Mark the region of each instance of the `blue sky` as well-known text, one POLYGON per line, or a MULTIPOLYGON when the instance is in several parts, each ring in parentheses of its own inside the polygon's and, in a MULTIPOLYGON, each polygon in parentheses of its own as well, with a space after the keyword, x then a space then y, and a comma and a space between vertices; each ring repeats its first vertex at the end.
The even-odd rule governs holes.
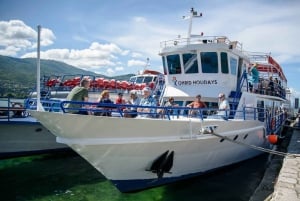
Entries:
POLYGON ((224 35, 233 40, 237 40, 243 44, 244 49, 254 52, 263 52, 270 53, 281 64, 288 79, 288 85, 294 92, 295 96, 299 96, 300 86, 298 79, 300 71, 300 0, 210 0, 205 1, 195 0, 182 0, 178 1, 170 0, 112 0, 108 1, 92 0, 53 0, 49 1, 43 0, 0 0, 0 55, 23 58, 28 57, 36 57, 36 39, 37 25, 42 25, 41 58, 57 60, 88 70, 111 76, 129 73, 136 73, 145 66, 147 57, 150 59, 150 68, 157 70, 162 70, 161 60, 158 54, 161 41, 175 39, 179 35, 186 37, 188 25, 187 21, 182 20, 182 16, 188 14, 192 6, 204 16, 193 23, 193 33, 198 34, 202 32, 206 35, 224 35))

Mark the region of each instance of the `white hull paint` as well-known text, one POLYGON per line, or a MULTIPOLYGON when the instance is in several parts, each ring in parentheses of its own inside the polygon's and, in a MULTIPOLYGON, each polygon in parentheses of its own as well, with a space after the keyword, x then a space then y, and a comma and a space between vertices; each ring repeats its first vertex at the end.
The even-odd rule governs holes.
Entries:
MULTIPOLYGON (((32 111, 32 114, 38 118, 53 133, 59 136, 57 141, 69 145, 72 149, 78 153, 110 180, 117 183, 138 180, 144 180, 146 181, 158 179, 158 175, 151 171, 147 171, 150 167, 154 160, 166 151, 174 151, 174 156, 173 165, 169 173, 164 173, 162 178, 158 182, 167 181, 172 178, 183 178, 188 175, 202 173, 248 159, 262 153, 252 149, 224 140, 210 134, 200 134, 199 131, 202 127, 214 125, 218 126, 215 132, 217 133, 244 143, 262 147, 266 146, 266 141, 264 128, 262 124, 256 121, 222 120, 212 120, 200 121, 196 119, 177 120, 145 119, 113 118, 43 112, 38 112, 32 111)), ((145 184, 129 190, 135 190, 151 186, 153 185, 145 184)), ((124 189, 116 184, 120 191, 124 191, 124 189)))

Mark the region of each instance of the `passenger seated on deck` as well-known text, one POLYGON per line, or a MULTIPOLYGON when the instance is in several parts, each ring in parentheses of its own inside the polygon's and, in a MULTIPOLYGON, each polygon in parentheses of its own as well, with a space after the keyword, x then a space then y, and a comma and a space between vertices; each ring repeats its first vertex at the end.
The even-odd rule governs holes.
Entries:
MULTIPOLYGON (((122 104, 122 105, 126 104, 125 98, 124 100, 123 97, 123 93, 118 93, 118 97, 115 101, 116 104, 122 104)), ((125 108, 126 107, 121 107, 119 108, 123 111, 125 108)))
MULTIPOLYGON (((101 104, 101 103, 108 104, 113 104, 113 102, 109 97, 110 95, 108 90, 104 90, 100 95, 97 101, 97 102, 101 104)), ((101 108, 99 112, 94 112, 94 115, 99 116, 111 116, 111 110, 112 108, 110 107, 98 105, 97 108, 101 108)))
MULTIPOLYGON (((205 108, 207 107, 205 103, 201 101, 201 95, 197 95, 195 100, 191 103, 186 106, 192 108, 194 109, 197 108, 205 108)), ((197 116, 199 114, 199 110, 190 110, 189 112, 189 116, 194 117, 192 116, 197 116)))
POLYGON ((218 115, 222 117, 223 118, 228 119, 229 114, 230 110, 230 107, 228 101, 227 101, 224 93, 220 93, 218 96, 219 100, 218 102, 219 106, 219 110, 217 114, 218 115))
MULTIPOLYGON (((90 86, 90 81, 86 79, 82 79, 80 83, 80 86, 77 86, 72 89, 68 95, 66 99, 68 101, 87 102, 89 98, 88 95, 88 90, 90 86)), ((82 114, 86 115, 89 114, 88 111, 83 111, 78 109, 83 108, 87 108, 89 107, 85 105, 72 103, 68 103, 65 107, 67 112, 75 114, 82 114)))
MULTIPOLYGON (((174 98, 172 97, 170 97, 166 103, 165 102, 164 107, 178 107, 179 105, 174 102, 174 98)), ((164 118, 165 114, 167 113, 171 115, 172 113, 173 115, 173 109, 160 109, 159 111, 158 109, 158 114, 160 114, 160 117, 163 118, 164 118)))
MULTIPOLYGON (((156 100, 151 96, 151 89, 149 87, 145 87, 143 90, 143 98, 141 100, 139 105, 142 106, 157 106, 156 100)), ((141 117, 150 117, 152 118, 156 116, 156 109, 154 108, 146 108, 143 107, 139 108, 138 107, 137 111, 141 117)))
MULTIPOLYGON (((127 102, 127 104, 132 105, 139 105, 140 103, 140 99, 137 95, 137 94, 136 90, 131 90, 130 93, 130 98, 127 102)), ((137 116, 137 107, 129 107, 124 110, 124 117, 133 118, 137 116)))

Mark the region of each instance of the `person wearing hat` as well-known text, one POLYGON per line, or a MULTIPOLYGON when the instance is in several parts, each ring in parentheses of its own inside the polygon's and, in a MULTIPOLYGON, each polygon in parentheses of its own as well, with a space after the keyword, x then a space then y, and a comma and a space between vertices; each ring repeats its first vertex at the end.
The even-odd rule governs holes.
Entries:
MULTIPOLYGON (((156 101, 151 95, 151 89, 149 87, 145 87, 142 91, 143 91, 143 98, 141 100, 139 105, 142 106, 153 106, 153 107, 157 105, 156 101)), ((155 117, 156 109, 154 108, 148 108, 142 107, 137 109, 137 112, 141 114, 138 114, 143 117, 155 117)))
POLYGON ((227 101, 224 93, 220 93, 218 96, 219 101, 218 102, 219 106, 219 110, 217 114, 218 115, 219 115, 224 118, 228 118, 230 107, 228 101, 227 101))

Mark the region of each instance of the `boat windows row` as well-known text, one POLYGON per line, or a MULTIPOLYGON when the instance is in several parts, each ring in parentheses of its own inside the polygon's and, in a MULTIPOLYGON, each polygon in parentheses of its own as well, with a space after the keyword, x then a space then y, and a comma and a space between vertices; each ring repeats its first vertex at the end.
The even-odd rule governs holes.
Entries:
POLYGON ((207 73, 219 73, 236 75, 238 66, 238 59, 232 56, 228 56, 227 52, 202 52, 198 53, 193 53, 175 54, 164 56, 162 57, 164 70, 164 74, 182 74, 182 73, 186 74, 207 73))

